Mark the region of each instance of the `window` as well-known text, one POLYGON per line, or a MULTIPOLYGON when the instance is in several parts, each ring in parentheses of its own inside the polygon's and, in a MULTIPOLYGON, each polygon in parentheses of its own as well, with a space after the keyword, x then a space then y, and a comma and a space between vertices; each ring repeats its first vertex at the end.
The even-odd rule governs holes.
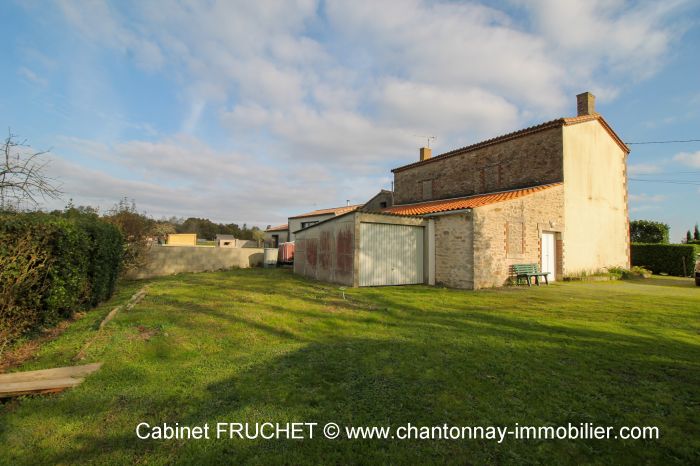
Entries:
POLYGON ((423 200, 429 200, 432 198, 433 192, 432 194, 433 186, 433 180, 424 180, 426 181, 422 181, 422 196, 423 200))
POLYGON ((387 208, 387 203, 386 201, 382 201, 381 203, 380 201, 380 208, 385 209, 383 208, 387 208))
POLYGON ((301 228, 303 229, 313 225, 319 223, 318 221, 311 221, 307 222, 302 222, 301 224, 301 228))

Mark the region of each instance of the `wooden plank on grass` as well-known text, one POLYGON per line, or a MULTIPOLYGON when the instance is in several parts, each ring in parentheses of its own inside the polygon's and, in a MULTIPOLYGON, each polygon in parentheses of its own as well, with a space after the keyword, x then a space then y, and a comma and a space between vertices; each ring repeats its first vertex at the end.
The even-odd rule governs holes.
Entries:
POLYGON ((30 382, 44 380, 72 378, 82 378, 100 369, 102 363, 93 363, 93 364, 55 368, 50 369, 0 374, 0 390, 5 383, 11 383, 30 382))
POLYGON ((23 395, 50 393, 58 392, 75 386, 81 383, 84 379, 84 377, 96 371, 101 367, 101 363, 88 364, 88 365, 65 367, 41 370, 10 373, 8 374, 0 374, 0 398, 4 398, 23 395))
POLYGON ((83 378, 64 377, 66 378, 59 378, 28 381, 18 382, 0 383, 0 398, 24 395, 46 393, 58 392, 68 388, 74 387, 82 382, 83 378))
POLYGON ((110 311, 110 312, 99 325, 99 330, 102 330, 105 325, 114 318, 120 309, 119 305, 110 311))

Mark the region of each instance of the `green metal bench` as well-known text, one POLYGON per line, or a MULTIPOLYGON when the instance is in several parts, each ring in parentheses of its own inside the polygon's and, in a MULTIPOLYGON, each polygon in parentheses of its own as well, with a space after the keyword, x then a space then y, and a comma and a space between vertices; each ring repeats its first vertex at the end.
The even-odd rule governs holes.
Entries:
POLYGON ((526 278, 528 286, 531 286, 531 277, 534 277, 536 285, 539 286, 539 277, 543 277, 545 280, 545 282, 548 286, 548 278, 549 272, 540 272, 538 264, 513 264, 513 271, 516 276, 516 284, 520 284, 521 278, 526 278))

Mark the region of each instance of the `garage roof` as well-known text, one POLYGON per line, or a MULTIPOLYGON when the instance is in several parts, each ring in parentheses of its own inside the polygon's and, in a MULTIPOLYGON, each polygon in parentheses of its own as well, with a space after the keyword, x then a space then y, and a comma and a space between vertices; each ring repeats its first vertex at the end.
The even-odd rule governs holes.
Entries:
POLYGON ((348 212, 354 211, 363 206, 363 204, 358 204, 356 205, 352 205, 332 208, 315 210, 310 212, 305 213, 289 217, 290 218, 301 218, 314 216, 325 215, 333 215, 338 216, 348 212))
POLYGON ((288 224, 282 224, 284 225, 280 225, 272 227, 271 227, 265 230, 267 232, 280 231, 284 231, 288 230, 288 224))
POLYGON ((483 194, 464 197, 423 202, 411 204, 395 205, 382 211, 385 213, 405 215, 424 215, 428 214, 473 208, 514 199, 548 189, 563 184, 560 182, 513 190, 483 194))

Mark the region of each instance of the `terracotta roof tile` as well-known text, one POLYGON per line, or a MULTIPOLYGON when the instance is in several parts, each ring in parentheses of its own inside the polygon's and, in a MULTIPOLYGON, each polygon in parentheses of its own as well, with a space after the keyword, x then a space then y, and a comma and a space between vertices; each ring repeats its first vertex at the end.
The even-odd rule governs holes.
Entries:
POLYGON ((277 231, 281 231, 288 230, 288 224, 282 224, 284 225, 280 225, 272 227, 271 227, 265 230, 267 232, 277 231))
POLYGON ((628 153, 631 152, 629 148, 612 129, 600 114, 596 113, 595 114, 564 118, 549 121, 541 124, 516 131, 460 148, 435 156, 424 161, 420 161, 412 163, 393 169, 392 172, 397 172, 423 164, 429 163, 460 154, 465 153, 485 147, 549 129, 553 128, 581 123, 594 120, 598 121, 622 149, 628 153))
POLYGON ((395 205, 382 211, 390 214, 409 215, 423 215, 435 213, 479 207, 495 203, 514 199, 548 189, 557 186, 561 186, 563 183, 551 183, 553 184, 540 185, 521 189, 492 193, 483 194, 466 197, 431 201, 419 203, 399 205, 395 205))
POLYGON ((325 209, 321 209, 290 217, 288 218, 300 218, 314 216, 332 214, 336 216, 349 212, 356 210, 364 205, 359 203, 358 205, 354 205, 325 209))

